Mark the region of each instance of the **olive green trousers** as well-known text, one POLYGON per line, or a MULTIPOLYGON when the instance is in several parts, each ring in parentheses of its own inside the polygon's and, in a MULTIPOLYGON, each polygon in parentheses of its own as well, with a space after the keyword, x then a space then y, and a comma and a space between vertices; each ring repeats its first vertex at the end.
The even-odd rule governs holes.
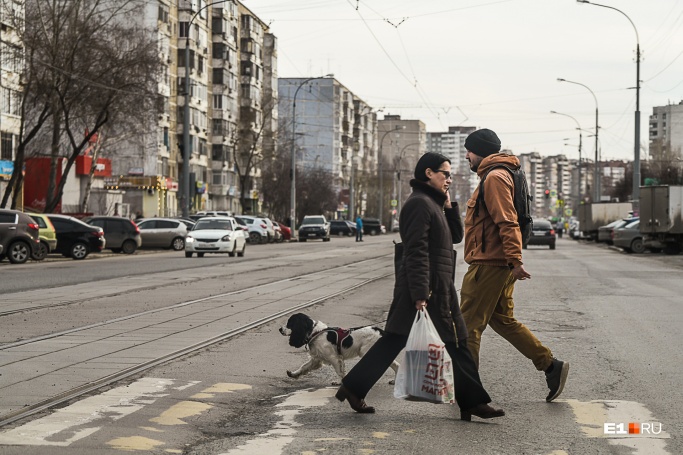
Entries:
POLYGON ((463 279, 461 291, 461 311, 468 329, 468 340, 467 344, 478 367, 481 337, 487 325, 510 343, 521 353, 532 361, 538 370, 546 370, 552 362, 552 352, 542 344, 526 326, 515 319, 513 295, 515 280, 510 269, 506 267, 479 265, 470 265, 466 274, 463 279))

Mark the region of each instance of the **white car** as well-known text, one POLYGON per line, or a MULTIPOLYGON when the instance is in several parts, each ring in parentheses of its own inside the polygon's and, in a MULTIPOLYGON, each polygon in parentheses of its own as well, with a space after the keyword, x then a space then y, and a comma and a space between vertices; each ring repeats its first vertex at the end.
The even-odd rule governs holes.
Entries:
POLYGON ((190 258, 196 253, 198 257, 203 257, 205 253, 228 253, 231 257, 236 255, 243 257, 245 253, 246 245, 246 240, 241 229, 233 217, 219 216, 221 217, 211 217, 201 218, 188 233, 185 239, 185 257, 190 258))

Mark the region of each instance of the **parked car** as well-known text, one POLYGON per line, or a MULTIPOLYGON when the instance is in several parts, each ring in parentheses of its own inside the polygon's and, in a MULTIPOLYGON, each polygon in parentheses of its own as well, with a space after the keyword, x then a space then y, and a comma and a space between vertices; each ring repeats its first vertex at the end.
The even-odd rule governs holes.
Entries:
POLYGON ((37 248, 35 248, 32 257, 33 259, 39 261, 44 259, 48 254, 56 249, 57 243, 56 231, 46 214, 26 213, 39 225, 39 244, 37 248))
POLYGON ((246 248, 246 239, 242 233, 242 229, 239 229, 236 220, 232 217, 207 217, 199 220, 185 238, 185 258, 191 258, 195 252, 198 257, 202 257, 207 253, 228 253, 232 258, 236 254, 241 257, 244 256, 246 248))
POLYGON ((88 217, 83 220, 85 223, 102 228, 106 239, 106 245, 112 252, 117 253, 133 254, 142 244, 142 240, 139 229, 135 222, 125 217, 111 216, 97 216, 93 217, 88 217))
POLYGON ((280 243, 284 241, 284 237, 281 229, 278 223, 272 221, 273 228, 275 233, 274 240, 276 243, 280 243))
POLYGON ((249 242, 254 244, 259 243, 268 243, 274 239, 274 230, 271 223, 270 231, 267 223, 263 218, 246 215, 238 215, 233 218, 241 220, 247 225, 249 233, 249 242))
POLYGON ((92 252, 100 252, 106 247, 106 242, 103 229, 98 227, 87 224, 82 221, 70 216, 53 214, 48 214, 48 217, 52 223, 56 231, 57 237, 57 247, 54 252, 61 254, 66 257, 71 257, 76 260, 84 259, 92 252))
POLYGON ((639 218, 626 218, 622 219, 616 220, 606 225, 602 226, 598 228, 598 235, 597 242, 604 242, 611 246, 612 242, 612 234, 614 229, 620 228, 638 219, 639 218))
POLYGON ((159 248, 172 249, 176 251, 183 251, 185 248, 185 240, 188 230, 187 226, 181 220, 166 218, 151 218, 140 221, 137 225, 139 229, 142 241, 142 247, 147 248, 159 248))
POLYGON ((626 252, 640 254, 646 251, 643 241, 643 236, 639 229, 640 220, 635 220, 621 227, 614 229, 612 233, 612 239, 614 246, 620 247, 626 252))
POLYGON ((556 233, 550 221, 543 219, 533 219, 533 229, 527 245, 524 245, 523 248, 526 249, 528 245, 547 245, 553 251, 556 247, 556 233))
POLYGON ((178 220, 179 221, 186 225, 187 229, 187 230, 191 230, 194 225, 197 222, 193 220, 180 217, 181 218, 177 218, 178 220))
POLYGON ((306 215, 303 219, 298 231, 298 235, 299 241, 304 242, 310 239, 321 239, 325 242, 330 240, 330 224, 323 215, 306 215))
POLYGON ((291 240, 291 228, 288 226, 282 223, 275 221, 274 224, 277 224, 280 228, 283 236, 283 240, 287 241, 291 240))
POLYGON ((269 243, 276 242, 275 226, 273 222, 273 221, 269 219, 271 218, 265 217, 260 218, 266 223, 267 229, 266 227, 269 237, 269 243))
POLYGON ((340 236, 355 236, 356 232, 356 228, 355 224, 350 221, 346 220, 330 220, 330 234, 340 236))
POLYGON ((6 256, 12 264, 21 264, 27 261, 39 247, 39 225, 28 215, 20 211, 5 209, 0 209, 0 261, 6 256))
MULTIPOLYGON (((383 227, 379 219, 373 218, 362 218, 363 228, 363 235, 370 235, 374 236, 383 233, 383 227)), ((386 228, 384 228, 384 233, 386 232, 386 228)))

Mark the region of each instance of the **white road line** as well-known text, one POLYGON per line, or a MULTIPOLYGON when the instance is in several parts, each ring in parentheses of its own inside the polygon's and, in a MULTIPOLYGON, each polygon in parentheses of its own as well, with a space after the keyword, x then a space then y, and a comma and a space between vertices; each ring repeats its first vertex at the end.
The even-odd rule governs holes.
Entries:
POLYGON ((170 379, 142 378, 129 385, 115 388, 98 395, 90 397, 56 411, 49 415, 9 430, 0 433, 0 444, 5 445, 40 446, 68 446, 74 442, 92 434, 108 423, 118 420, 167 395, 171 389, 184 389, 188 384, 184 382, 174 387, 175 381, 170 379))
POLYGON ((302 390, 289 395, 283 403, 278 404, 276 408, 287 408, 276 412, 275 415, 282 417, 280 421, 276 422, 273 428, 267 432, 259 435, 255 438, 248 441, 244 444, 220 455, 261 455, 266 453, 270 455, 277 455, 282 454, 287 445, 293 441, 297 432, 296 428, 303 425, 296 422, 296 416, 308 408, 325 406, 336 390, 335 388, 324 388, 315 390, 302 390))
POLYGON ((645 405, 637 402, 617 400, 595 400, 588 402, 583 402, 576 400, 555 400, 568 403, 572 407, 576 420, 581 426, 583 433, 590 438, 607 438, 610 445, 630 447, 634 454, 665 455, 670 454, 665 450, 666 440, 671 437, 665 430, 667 425, 657 420, 645 405), (619 434, 619 428, 623 429, 628 432, 630 423, 638 424, 639 434, 619 434), (646 430, 644 424, 654 424, 653 431, 646 430), (610 432, 607 432, 605 423, 609 425, 610 432), (621 423, 622 427, 617 427, 621 423))

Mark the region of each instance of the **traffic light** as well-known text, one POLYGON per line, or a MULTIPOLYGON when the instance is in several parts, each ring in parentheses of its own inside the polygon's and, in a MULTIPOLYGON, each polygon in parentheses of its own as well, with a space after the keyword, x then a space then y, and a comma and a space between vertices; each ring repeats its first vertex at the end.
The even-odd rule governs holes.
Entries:
POLYGON ((550 191, 551 190, 547 189, 545 191, 545 198, 548 199, 550 198, 550 191))

